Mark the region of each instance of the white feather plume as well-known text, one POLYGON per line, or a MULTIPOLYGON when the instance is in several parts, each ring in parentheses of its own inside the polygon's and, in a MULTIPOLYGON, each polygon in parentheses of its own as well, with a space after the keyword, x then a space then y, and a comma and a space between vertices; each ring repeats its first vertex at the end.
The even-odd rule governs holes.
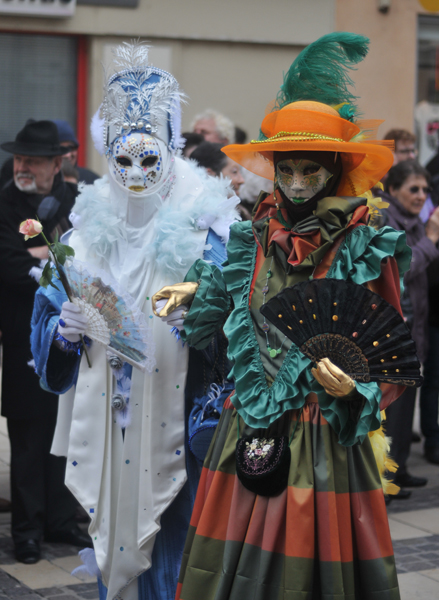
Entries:
POLYGON ((91 120, 90 126, 91 136, 95 147, 99 154, 104 155, 105 153, 104 133, 105 127, 105 119, 100 117, 101 105, 93 116, 91 120))
POLYGON ((125 42, 113 50, 114 57, 112 67, 106 74, 104 88, 104 100, 102 106, 102 112, 105 122, 105 127, 113 128, 112 136, 135 130, 138 121, 145 121, 151 125, 153 136, 167 121, 171 122, 173 135, 170 141, 171 150, 175 151, 180 145, 180 130, 181 126, 180 103, 185 101, 186 96, 180 91, 178 83, 172 75, 147 63, 149 46, 138 42, 125 42), (149 81, 152 76, 159 76, 159 81, 149 81), (110 70, 114 73, 110 77, 110 70))
POLYGON ((122 70, 125 69, 135 69, 136 67, 143 69, 148 63, 148 54, 150 47, 149 45, 137 39, 130 42, 125 42, 113 49, 114 63, 115 68, 122 70))

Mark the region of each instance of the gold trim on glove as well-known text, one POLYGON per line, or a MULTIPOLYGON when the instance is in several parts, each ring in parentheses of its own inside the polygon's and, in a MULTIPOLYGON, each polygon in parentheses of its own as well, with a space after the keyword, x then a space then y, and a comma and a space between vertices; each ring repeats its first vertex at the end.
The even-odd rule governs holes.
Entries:
POLYGON ((197 282, 184 282, 164 287, 152 297, 152 306, 154 314, 159 317, 165 317, 182 305, 189 305, 192 301, 198 289, 199 285, 197 282), (162 299, 168 299, 168 301, 159 314, 156 309, 156 303, 162 299))
POLYGON ((317 363, 317 368, 312 368, 312 374, 318 382, 325 390, 327 394, 336 397, 345 397, 355 390, 355 383, 353 379, 346 374, 339 368, 335 365, 327 358, 324 358, 317 363))

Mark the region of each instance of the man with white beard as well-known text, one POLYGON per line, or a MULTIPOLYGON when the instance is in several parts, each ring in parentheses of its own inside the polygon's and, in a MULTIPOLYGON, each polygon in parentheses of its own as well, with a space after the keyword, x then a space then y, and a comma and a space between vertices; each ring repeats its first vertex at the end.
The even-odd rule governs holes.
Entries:
POLYGON ((59 143, 56 125, 50 121, 36 121, 30 120, 17 135, 15 141, 2 144, 2 149, 14 155, 14 177, 0 193, 0 327, 3 337, 2 414, 7 419, 11 448, 12 535, 17 560, 29 564, 37 562, 40 557, 40 542, 43 538, 48 541, 68 542, 83 547, 91 544, 91 540, 78 529, 75 520, 76 502, 64 484, 65 459, 49 455, 55 426, 58 404, 58 396, 43 390, 39 384, 39 378, 27 363, 31 360, 30 337, 30 324, 34 299, 42 261, 47 258, 47 248, 40 236, 27 240, 18 232, 21 221, 38 216, 43 225, 45 235, 52 241, 56 232, 60 235, 70 227, 68 216, 74 203, 77 192, 76 185, 64 182, 60 172, 63 150, 59 143))

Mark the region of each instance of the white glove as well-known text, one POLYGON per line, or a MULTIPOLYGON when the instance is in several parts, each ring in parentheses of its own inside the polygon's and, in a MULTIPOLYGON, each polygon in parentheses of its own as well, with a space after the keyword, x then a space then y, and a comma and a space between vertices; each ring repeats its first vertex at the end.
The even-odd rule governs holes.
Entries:
POLYGON ((69 219, 74 229, 79 230, 81 226, 82 217, 79 215, 73 212, 71 212, 69 216, 69 219))
MULTIPOLYGON (((184 319, 188 310, 188 305, 181 305, 165 317, 160 317, 161 320, 171 327, 176 327, 180 332, 184 327, 184 319)), ((161 311, 167 303, 168 299, 167 298, 156 301, 156 309, 159 314, 161 311)))
POLYGON ((78 306, 68 301, 63 303, 58 326, 58 333, 70 342, 74 343, 80 341, 80 334, 84 334, 88 324, 88 318, 83 314, 78 306))

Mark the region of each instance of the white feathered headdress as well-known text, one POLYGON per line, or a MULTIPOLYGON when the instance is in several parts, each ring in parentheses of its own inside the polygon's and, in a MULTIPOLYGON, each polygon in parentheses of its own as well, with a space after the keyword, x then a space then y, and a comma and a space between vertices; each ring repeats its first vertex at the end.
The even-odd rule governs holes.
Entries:
POLYGON ((167 72, 148 64, 148 54, 149 46, 141 42, 124 43, 113 50, 114 57, 111 74, 107 72, 105 78, 103 103, 92 119, 91 127, 92 137, 96 148, 102 154, 108 150, 115 138, 133 131, 138 131, 150 134, 164 141, 171 152, 175 152, 181 143, 181 113, 180 104, 184 97, 175 78, 167 72))

